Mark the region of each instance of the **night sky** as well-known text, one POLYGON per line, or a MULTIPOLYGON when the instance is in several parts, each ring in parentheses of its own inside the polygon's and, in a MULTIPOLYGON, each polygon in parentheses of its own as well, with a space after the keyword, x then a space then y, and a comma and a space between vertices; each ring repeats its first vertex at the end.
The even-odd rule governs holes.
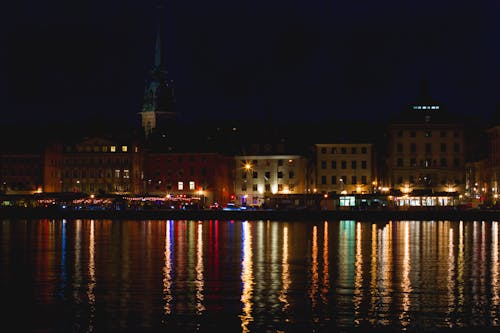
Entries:
MULTIPOLYGON (((341 119, 363 119, 384 120, 399 112, 417 98, 421 80, 427 80, 430 94, 451 113, 487 116, 500 105, 500 0, 478 0, 467 2, 427 0, 412 1, 390 0, 368 1, 280 1, 179 0, 165 2, 162 16, 166 66, 175 87, 177 111, 182 121, 212 120, 295 121, 317 121, 341 119)), ((20 123, 77 122, 90 119, 114 120, 138 125, 146 77, 153 63, 158 1, 119 0, 41 1, 28 0, 21 2, 9 1, 2 10, 0 100, 2 111, 2 125, 20 123)))

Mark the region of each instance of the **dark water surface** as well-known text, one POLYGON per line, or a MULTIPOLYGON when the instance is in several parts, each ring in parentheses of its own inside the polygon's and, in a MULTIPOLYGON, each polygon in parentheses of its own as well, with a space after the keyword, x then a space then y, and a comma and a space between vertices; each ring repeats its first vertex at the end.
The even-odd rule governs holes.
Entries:
POLYGON ((328 332, 375 329, 419 331, 432 331, 448 329, 495 328, 500 324, 500 268, 499 227, 497 221, 389 221, 385 223, 342 221, 315 222, 150 220, 146 221, 82 220, 18 220, 0 221, 0 273, 3 325, 14 325, 14 332, 208 332, 328 332))

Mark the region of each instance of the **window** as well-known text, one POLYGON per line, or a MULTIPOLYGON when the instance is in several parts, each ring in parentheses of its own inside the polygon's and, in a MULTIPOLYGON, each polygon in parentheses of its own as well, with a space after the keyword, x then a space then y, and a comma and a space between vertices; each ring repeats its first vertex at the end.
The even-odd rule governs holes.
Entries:
POLYGON ((354 154, 358 153, 357 152, 357 148, 356 147, 352 147, 351 149, 351 153, 354 154))
POLYGON ((398 158, 397 161, 397 167, 403 167, 403 160, 402 158, 398 158))
POLYGON ((184 182, 180 181, 178 183, 178 190, 183 190, 183 183, 184 182))
POLYGON ((362 178, 362 184, 365 185, 367 184, 367 179, 366 175, 363 175, 362 178))
POLYGON ((352 160, 351 163, 351 169, 356 169, 357 167, 357 162, 356 160, 352 160))
POLYGON ((446 145, 445 143, 441 143, 440 148, 441 152, 444 153, 446 152, 446 145))
POLYGON ((342 169, 346 169, 346 161, 344 160, 342 161, 341 162, 341 167, 342 169))
POLYGON ((123 178, 127 179, 130 178, 129 170, 128 169, 124 169, 123 172, 123 178))
POLYGON ((331 163, 331 167, 332 169, 336 169, 337 165, 336 160, 332 160, 331 163))
POLYGON ((110 152, 116 152, 116 146, 111 146, 110 148, 110 152))
POLYGON ((351 183, 354 184, 352 185, 357 184, 357 176, 352 176, 351 179, 351 183))
POLYGON ((322 147, 321 149, 321 153, 324 154, 326 154, 327 150, 326 147, 322 147))
POLYGON ((193 181, 189 181, 189 189, 191 190, 195 190, 195 182, 193 181))
POLYGON ((265 184, 265 192, 270 192, 270 184, 265 184))
POLYGON ((246 184, 242 184, 241 186, 241 190, 244 191, 248 190, 247 189, 247 188, 246 184))
POLYGON ((347 150, 346 147, 341 147, 341 152, 342 154, 346 154, 347 150))
POLYGON ((424 137, 431 137, 432 136, 432 132, 430 130, 426 130, 424 135, 426 136, 424 137))
POLYGON ((361 163, 361 167, 362 169, 366 169, 367 167, 367 161, 366 160, 362 160, 361 163))
POLYGON ((283 178, 283 172, 279 171, 277 174, 278 179, 279 178, 283 178))
POLYGON ((321 162, 321 169, 326 169, 326 162, 327 161, 323 160, 321 162))
POLYGON ((410 161, 410 166, 412 167, 416 167, 417 165, 416 160, 415 158, 411 158, 410 161))
POLYGON ((115 178, 120 178, 120 170, 119 169, 115 169, 114 172, 115 178))
POLYGON ((353 196, 342 196, 340 197, 339 198, 339 205, 342 206, 355 206, 355 197, 353 196))
POLYGON ((257 177, 258 179, 258 172, 254 171, 252 174, 252 178, 256 179, 257 177))
POLYGON ((270 178, 270 171, 266 171, 265 174, 265 176, 264 176, 266 180, 269 180, 270 178))
POLYGON ((440 163, 441 167, 447 167, 447 159, 445 158, 441 158, 440 163))
POLYGON ((321 176, 321 183, 322 185, 326 185, 326 176, 322 175, 324 176, 321 176))
POLYGON ((253 184, 252 187, 252 191, 256 192, 258 190, 257 185, 258 184, 253 184))
POLYGON ((294 171, 290 171, 289 174, 289 179, 293 179, 294 177, 294 171))
POLYGON ((107 146, 102 146, 102 152, 107 152, 107 146))
POLYGON ((331 154, 336 154, 337 152, 337 148, 336 147, 332 147, 331 150, 331 154))
POLYGON ((334 185, 337 183, 337 177, 335 176, 331 176, 331 184, 334 185))
POLYGON ((280 159, 278 161, 278 166, 283 166, 283 161, 284 160, 280 159))
POLYGON ((367 152, 367 148, 366 147, 362 147, 361 149, 361 153, 364 154, 368 153, 367 152))
POLYGON ((283 185, 282 184, 278 184, 278 190, 279 192, 283 191, 283 185))

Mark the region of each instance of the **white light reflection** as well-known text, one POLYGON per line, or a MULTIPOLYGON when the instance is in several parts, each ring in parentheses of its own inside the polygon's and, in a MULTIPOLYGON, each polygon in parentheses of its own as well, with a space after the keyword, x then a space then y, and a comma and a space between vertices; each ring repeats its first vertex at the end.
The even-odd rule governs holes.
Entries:
POLYGON ((402 271, 401 290, 402 294, 402 311, 399 317, 402 327, 406 328, 410 323, 410 318, 409 313, 411 304, 411 300, 410 296, 412 292, 412 288, 410 276, 411 267, 410 246, 410 222, 408 221, 406 222, 401 222, 403 226, 403 231, 404 235, 403 240, 404 252, 403 256, 402 271))
POLYGON ((456 269, 454 247, 453 230, 451 227, 449 230, 448 253, 448 277, 447 281, 448 293, 448 308, 446 321, 448 325, 448 327, 452 327, 453 323, 450 318, 453 314, 455 309, 454 309, 456 298, 455 300, 455 295, 454 291, 456 287, 454 275, 456 269))
POLYGON ((166 221, 165 236, 165 247, 164 256, 163 279, 163 291, 165 304, 164 307, 164 313, 168 315, 172 313, 172 307, 171 303, 173 299, 172 290, 171 292, 172 282, 172 236, 171 238, 173 220, 166 221))
POLYGON ((311 252, 312 250, 311 275, 311 285, 310 289, 309 294, 311 301, 312 310, 316 309, 316 297, 318 290, 318 282, 319 278, 318 269, 318 253, 317 226, 313 226, 312 243, 312 247, 311 252))
POLYGON ((288 242, 288 230, 287 226, 284 226, 283 231, 283 237, 282 260, 282 287, 281 291, 279 295, 279 299, 283 304, 282 311, 287 311, 290 306, 288 299, 288 293, 289 287, 291 283, 290 276, 288 258, 289 253, 288 242))
POLYGON ((500 304, 499 279, 499 262, 498 229, 498 222, 493 220, 491 228, 492 237, 491 242, 491 285, 491 311, 490 316, 492 319, 492 325, 497 326, 500 324, 498 316, 498 308, 500 304))
POLYGON ((195 282, 196 290, 196 311, 197 315, 201 315, 205 309, 204 302, 204 293, 203 295, 204 287, 204 276, 203 253, 203 225, 200 221, 197 226, 197 236, 196 249, 197 259, 195 268, 196 272, 196 278, 195 282))
POLYGON ((89 319, 89 326, 88 331, 91 332, 93 331, 93 325, 95 314, 95 300, 96 302, 95 293, 96 278, 95 269, 95 231, 94 220, 91 220, 90 223, 89 247, 89 264, 88 268, 89 276, 89 281, 87 291, 87 295, 89 303, 90 310, 89 319))
POLYGON ((362 232, 361 223, 357 221, 356 226, 356 244, 355 246, 356 250, 355 257, 354 286, 353 300, 354 314, 354 321, 355 325, 360 325, 362 320, 361 312, 360 308, 363 296, 363 269, 362 246, 362 232))
POLYGON ((328 235, 328 223, 326 220, 324 223, 323 252, 323 283, 322 294, 321 292, 323 303, 326 305, 328 302, 328 295, 330 286, 329 283, 330 276, 329 275, 329 253, 328 248, 329 244, 328 235))
POLYGON ((248 326, 253 319, 252 314, 252 310, 253 302, 252 304, 253 286, 253 273, 252 268, 253 264, 252 259, 252 237, 249 221, 244 221, 242 224, 243 239, 242 270, 241 277, 243 285, 241 300, 243 307, 243 312, 240 316, 241 320, 242 333, 250 331, 248 326))

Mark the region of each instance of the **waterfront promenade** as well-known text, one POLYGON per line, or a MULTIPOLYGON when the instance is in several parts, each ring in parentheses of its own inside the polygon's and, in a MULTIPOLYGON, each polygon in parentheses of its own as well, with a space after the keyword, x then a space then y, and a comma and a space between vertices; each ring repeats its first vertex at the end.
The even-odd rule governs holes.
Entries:
POLYGON ((109 219, 118 220, 122 219, 133 220, 260 220, 290 221, 343 220, 369 221, 408 220, 462 220, 471 221, 475 220, 486 221, 500 221, 500 210, 487 210, 473 209, 467 210, 430 208, 426 209, 418 209, 399 210, 395 209, 377 210, 257 210, 235 211, 211 210, 164 210, 160 209, 144 210, 73 210, 57 208, 27 208, 9 207, 0 209, 0 217, 4 219, 9 218, 49 218, 58 219, 62 218, 73 219, 109 219))

